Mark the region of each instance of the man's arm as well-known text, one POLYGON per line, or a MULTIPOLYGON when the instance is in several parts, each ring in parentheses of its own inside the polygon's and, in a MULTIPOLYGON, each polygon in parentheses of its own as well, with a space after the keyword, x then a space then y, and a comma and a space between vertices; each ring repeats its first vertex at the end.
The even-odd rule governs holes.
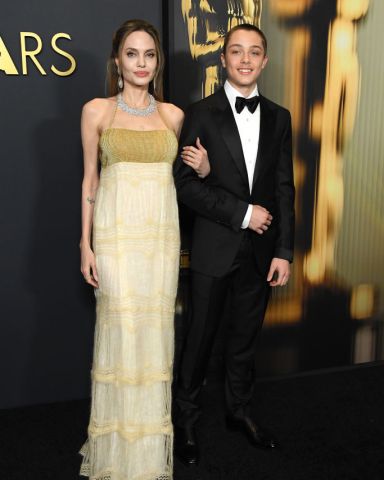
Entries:
POLYGON ((278 231, 275 252, 268 272, 267 279, 271 287, 283 286, 288 282, 290 275, 290 263, 293 259, 293 252, 294 234, 295 218, 294 207, 295 191, 293 175, 292 152, 292 140, 291 121, 289 112, 287 112, 287 118, 283 132, 279 159, 277 163, 276 174, 276 199, 278 215, 278 221, 277 225, 278 231))
MULTIPOLYGON (((217 222, 222 223, 232 228, 237 231, 240 229, 248 208, 248 203, 238 198, 224 189, 214 186, 207 185, 207 182, 201 180, 193 169, 184 163, 180 154, 184 146, 196 144, 196 138, 199 137, 204 145, 203 140, 205 136, 201 128, 197 112, 193 107, 187 110, 183 126, 180 137, 179 154, 174 164, 174 177, 179 200, 200 215, 217 222)), ((208 150, 208 158, 210 153, 208 150)))
POLYGON ((277 225, 278 233, 274 257, 284 259, 292 263, 293 257, 295 218, 294 206, 295 196, 295 191, 293 174, 292 151, 292 139, 291 120, 289 112, 287 112, 287 117, 282 136, 279 158, 277 163, 276 172, 276 191, 277 217, 278 221, 277 225))

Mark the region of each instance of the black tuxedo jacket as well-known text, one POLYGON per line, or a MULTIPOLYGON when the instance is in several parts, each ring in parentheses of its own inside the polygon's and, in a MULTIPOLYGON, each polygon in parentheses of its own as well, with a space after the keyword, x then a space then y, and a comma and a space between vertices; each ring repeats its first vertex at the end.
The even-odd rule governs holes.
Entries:
POLYGON ((187 166, 179 155, 174 164, 174 177, 179 201, 191 208, 196 214, 193 232, 191 258, 191 268, 207 275, 218 277, 225 275, 230 269, 237 253, 244 233, 241 226, 249 204, 258 204, 269 210, 273 217, 272 224, 264 234, 252 233, 255 260, 262 275, 266 275, 273 257, 283 258, 292 261, 294 236, 294 198, 295 192, 293 179, 290 112, 260 95, 260 131, 258 152, 254 175, 252 193, 249 192, 249 183, 239 134, 232 110, 223 87, 214 94, 192 105, 187 109, 180 139, 180 153, 183 146, 195 145, 197 136, 208 153, 211 171, 205 179, 200 179, 191 167, 187 166))

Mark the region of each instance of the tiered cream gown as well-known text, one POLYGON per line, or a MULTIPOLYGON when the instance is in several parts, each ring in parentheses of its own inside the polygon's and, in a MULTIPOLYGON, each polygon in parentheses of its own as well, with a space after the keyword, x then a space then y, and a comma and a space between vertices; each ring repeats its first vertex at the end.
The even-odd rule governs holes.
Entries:
POLYGON ((178 211, 172 173, 172 165, 177 153, 177 140, 172 130, 139 131, 117 128, 107 128, 100 139, 101 172, 94 213, 93 243, 99 278, 99 287, 96 291, 97 309, 92 376, 92 400, 88 439, 80 451, 84 457, 80 473, 94 480, 172 480, 172 455, 173 433, 171 421, 171 387, 174 344, 174 309, 178 277, 179 245, 178 211))

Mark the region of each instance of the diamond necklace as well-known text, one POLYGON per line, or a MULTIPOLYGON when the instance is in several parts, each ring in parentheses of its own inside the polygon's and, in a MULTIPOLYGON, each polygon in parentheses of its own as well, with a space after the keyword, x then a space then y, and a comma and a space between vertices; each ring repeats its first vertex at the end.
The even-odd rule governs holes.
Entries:
POLYGON ((133 108, 127 105, 123 98, 121 93, 120 92, 117 96, 117 104, 123 111, 132 115, 139 116, 143 116, 143 117, 151 115, 156 109, 156 101, 154 97, 150 94, 148 93, 149 100, 149 104, 146 108, 142 109, 133 108))

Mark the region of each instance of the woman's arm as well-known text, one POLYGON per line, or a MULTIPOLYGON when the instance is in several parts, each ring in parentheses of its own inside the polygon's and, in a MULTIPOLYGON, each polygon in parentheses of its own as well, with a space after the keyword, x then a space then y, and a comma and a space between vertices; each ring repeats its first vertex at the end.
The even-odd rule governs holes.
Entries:
POLYGON ((92 225, 94 206, 97 191, 99 182, 98 165, 98 146, 100 131, 100 124, 103 100, 99 99, 95 99, 84 105, 82 113, 81 124, 81 131, 84 162, 84 173, 82 185, 82 234, 80 243, 81 257, 81 271, 87 283, 97 288, 98 286, 98 279, 95 258, 91 245, 92 225))
MULTIPOLYGON (((207 152, 197 137, 195 145, 185 146, 181 155, 183 161, 193 169, 200 178, 204 178, 210 174, 210 166, 207 152)), ((184 112, 179 108, 172 104, 162 104, 162 114, 165 118, 165 120, 171 127, 179 139, 184 120, 184 112)))

